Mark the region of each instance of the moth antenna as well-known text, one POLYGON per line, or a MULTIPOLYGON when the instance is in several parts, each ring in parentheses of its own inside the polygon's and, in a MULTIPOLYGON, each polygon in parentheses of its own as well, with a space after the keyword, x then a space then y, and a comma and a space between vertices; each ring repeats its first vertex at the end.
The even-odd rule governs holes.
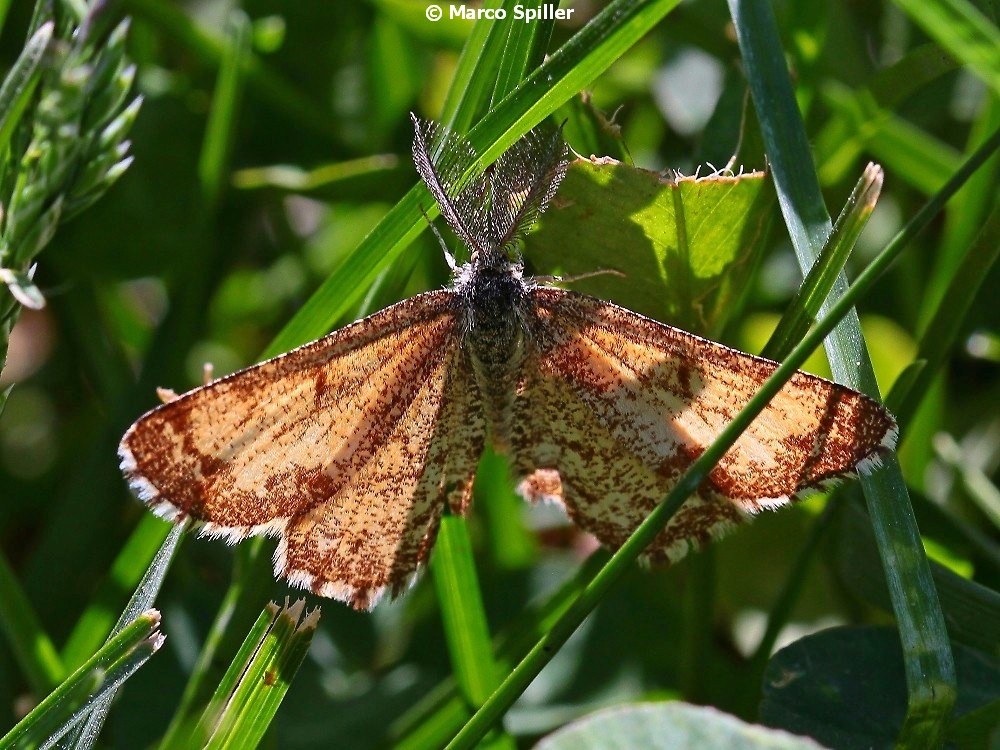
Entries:
POLYGON ((422 205, 419 208, 424 218, 437 239, 445 257, 447 263, 452 272, 457 271, 457 260, 444 241, 442 236, 424 209, 422 205))
POLYGON ((476 225, 477 211, 467 211, 465 205, 469 200, 478 207, 482 200, 466 198, 466 193, 475 196, 482 192, 483 184, 480 176, 468 177, 465 170, 477 159, 476 152, 465 138, 436 123, 419 119, 415 114, 410 113, 414 128, 413 155, 414 163, 421 178, 439 206, 442 215, 461 240, 473 251, 481 250, 481 234, 476 225))

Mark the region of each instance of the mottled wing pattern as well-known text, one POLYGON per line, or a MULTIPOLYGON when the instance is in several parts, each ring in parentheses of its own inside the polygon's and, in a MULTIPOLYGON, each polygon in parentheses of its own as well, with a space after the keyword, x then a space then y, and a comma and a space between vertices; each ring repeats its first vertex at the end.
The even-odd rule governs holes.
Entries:
POLYGON ((365 609, 373 606, 386 588, 396 593, 407 584, 431 550, 444 502, 461 512, 468 503, 474 471, 483 447, 485 427, 476 387, 463 361, 453 292, 441 291, 418 295, 301 348, 192 391, 142 416, 123 437, 119 451, 123 470, 137 495, 161 516, 173 520, 191 517, 206 534, 238 541, 250 535, 269 534, 281 537, 275 556, 276 573, 292 583, 365 609))
MULTIPOLYGON (((611 547, 620 546, 774 370, 777 365, 656 322, 609 303, 579 294, 550 288, 534 288, 531 293, 537 316, 512 421, 510 441, 521 494, 531 500, 552 499, 564 502, 573 521, 611 547)), ((893 446, 897 430, 892 419, 879 404, 845 387, 805 373, 797 373, 711 472, 696 496, 689 499, 646 553, 649 559, 660 562, 674 561, 763 508, 777 508, 802 492, 877 462, 881 452, 893 446)))

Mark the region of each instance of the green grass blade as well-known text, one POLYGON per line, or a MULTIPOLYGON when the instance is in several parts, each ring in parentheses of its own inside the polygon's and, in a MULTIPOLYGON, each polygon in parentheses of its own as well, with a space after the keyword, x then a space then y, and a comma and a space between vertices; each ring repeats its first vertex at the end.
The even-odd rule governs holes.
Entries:
MULTIPOLYGON (((1000 656, 1000 641, 996 638, 1000 628, 1000 593, 986 586, 964 578, 939 564, 931 562, 931 570, 947 619, 949 634, 953 641, 967 645, 995 657, 1000 656)), ((840 577, 858 598, 891 612, 892 603, 885 581, 872 575, 871 570, 878 565, 878 550, 870 526, 860 503, 848 503, 843 510, 839 535, 841 548, 837 557, 840 577)), ((845 488, 850 493, 855 488, 845 488)))
POLYGON ((1000 93, 1000 30, 971 3, 966 0, 895 0, 896 4, 933 39, 957 59, 972 68, 995 92, 1000 93))
MULTIPOLYGON (((113 636, 125 629, 129 624, 141 617, 143 612, 150 611, 184 532, 186 524, 179 524, 169 527, 168 533, 154 556, 140 582, 114 627, 112 631, 113 636)), ((102 693, 88 709, 86 719, 80 726, 76 727, 68 740, 62 744, 66 747, 71 747, 75 750, 89 750, 95 745, 115 695, 117 688, 113 686, 102 693)))
POLYGON ((857 240, 871 215, 880 194, 884 175, 880 167, 870 163, 854 189, 823 248, 792 301, 786 309, 774 332, 761 353, 765 357, 776 360, 782 358, 805 334, 817 315, 843 269, 857 240))
MULTIPOLYGON (((484 16, 476 21, 464 46, 440 116, 441 123, 460 133, 466 133, 487 108, 503 57, 508 31, 507 24, 489 19, 484 16)), ((509 15, 514 4, 513 0, 493 0, 482 5, 487 10, 505 9, 509 15)))
POLYGON ((143 516, 116 558, 105 581, 91 600, 87 608, 77 620, 74 627, 61 652, 62 659, 68 670, 75 669, 94 653, 113 631, 116 620, 120 620, 120 615, 125 597, 129 591, 135 591, 157 557, 172 527, 151 513, 143 516))
POLYGON ((4 27, 6 20, 10 7, 10 0, 0 0, 0 32, 4 27))
MULTIPOLYGON (((530 23, 513 21, 508 25, 509 33, 506 39, 506 45, 500 68, 495 80, 490 109, 494 108, 500 101, 517 87, 530 71, 542 63, 550 40, 554 22, 550 20, 540 20, 530 23)), ((508 10, 508 18, 512 18, 512 10, 508 10)), ((549 5, 559 6, 557 1, 549 5)))
POLYGON ((963 493, 980 511, 996 530, 1000 530, 1000 490, 980 468, 970 461, 960 445, 948 433, 941 433, 935 441, 935 452, 942 463, 953 471, 959 480, 963 493))
POLYGON ((245 168, 235 171, 232 176, 233 187, 244 190, 263 189, 275 189, 299 194, 318 193, 318 197, 347 197, 351 195, 350 184, 367 177, 376 180, 391 176, 399 167, 400 160, 397 155, 387 153, 324 164, 308 170, 292 165, 275 165, 245 168), (337 192, 343 185, 343 192, 337 192))
MULTIPOLYGON (((908 686, 908 714, 899 740, 903 745, 930 746, 938 744, 956 697, 954 664, 940 607, 898 462, 891 455, 882 470, 861 478, 899 626, 908 686)), ((772 9, 767 5, 729 0, 765 144, 772 166, 782 211, 803 272, 812 265, 831 228, 814 170, 804 167, 811 163, 811 154, 787 72, 772 9)), ((855 311, 836 328, 825 347, 836 380, 876 396, 877 386, 855 311)), ((841 275, 834 287, 834 298, 843 295, 847 281, 841 275)))
MULTIPOLYGON (((563 614, 589 583, 608 558, 608 553, 602 549, 589 556, 572 577, 542 603, 524 611, 505 627, 503 633, 497 638, 495 651, 502 670, 508 671, 523 658, 534 644, 563 614)), ((396 721, 389 730, 388 739, 396 750, 422 750, 428 747, 443 747, 471 716, 468 705, 458 694, 456 682, 449 677, 396 721)))
MULTIPOLYGON (((970 180, 948 205, 944 232, 934 259, 933 270, 927 284, 918 320, 917 330, 921 332, 925 329, 932 313, 937 310, 940 301, 977 232, 992 208, 1000 173, 1000 155, 994 154, 970 180)), ((980 111, 970 130, 966 151, 973 151, 1000 127, 1000 94, 985 95, 980 111)))
POLYGON ((0 90, 0 155, 5 155, 13 133, 31 99, 43 71, 44 55, 52 38, 54 26, 50 21, 41 26, 29 39, 14 65, 5 77, 0 90))
POLYGON ((31 688, 36 694, 44 694, 54 689, 67 674, 64 666, 54 645, 42 627, 33 608, 5 556, 0 553, 0 626, 3 630, 11 650, 31 688))
POLYGON ((227 695, 221 711, 217 713, 215 705, 210 704, 208 711, 209 720, 215 728, 205 747, 210 750, 253 750, 261 741, 308 650, 319 619, 319 610, 315 609, 302 616, 306 601, 301 600, 279 611, 274 607, 275 615, 262 639, 258 638, 256 625, 252 630, 227 677, 234 672, 239 678, 231 695, 227 695), (243 659, 248 651, 253 652, 249 663, 243 659))
POLYGON ((228 183, 229 158, 237 125, 247 60, 251 53, 251 32, 249 20, 242 11, 233 10, 227 20, 227 44, 220 65, 214 94, 198 165, 198 173, 206 203, 210 208, 217 205, 224 188, 228 183))
MULTIPOLYGON (((189 16, 176 4, 162 0, 125 0, 123 4, 127 12, 150 23, 167 37, 177 42, 204 65, 213 66, 219 65, 225 53, 226 45, 224 39, 205 29, 189 16)), ((317 107, 314 100, 304 95, 255 56, 250 55, 245 61, 247 82, 262 99, 285 113, 299 124, 313 132, 332 138, 336 137, 335 116, 317 107)))
MULTIPOLYGON (((465 519, 459 516, 447 515, 442 518, 433 553, 431 568, 438 595, 447 643, 460 693, 469 706, 474 708, 482 705, 499 683, 499 674, 493 654, 492 644, 472 556, 472 548, 465 519)), ((506 736, 501 736, 488 743, 492 747, 514 747, 513 740, 506 736)))
POLYGON ((749 667, 755 678, 747 683, 752 686, 752 690, 747 696, 743 708, 751 715, 755 712, 760 696, 760 685, 767 665, 781 632, 788 622, 806 584, 810 567, 818 552, 823 536, 830 526, 836 505, 831 501, 826 504, 822 513, 810 526, 808 535, 803 542, 794 561, 788 568, 789 573, 778 596, 770 609, 765 630, 750 660, 749 667))
POLYGON ((26 750, 50 747, 82 718, 94 701, 107 692, 115 689, 161 647, 165 636, 159 631, 160 617, 156 610, 150 610, 139 617, 108 642, 105 646, 53 691, 6 735, 0 739, 0 750, 26 750))
MULTIPOLYGON (((845 151, 854 151, 850 146, 862 147, 881 163, 895 178, 913 186, 928 196, 940 189, 946 176, 954 171, 960 163, 962 157, 955 149, 905 119, 887 111, 881 110, 868 92, 857 93, 840 84, 828 83, 822 90, 824 103, 840 117, 842 123, 852 135, 845 145, 845 151)), ((820 171, 820 182, 830 182, 840 166, 835 162, 823 165, 820 171)), ((856 158, 859 153, 839 154, 840 161, 848 154, 856 158)))
POLYGON ((237 549, 234 576, 210 629, 180 701, 160 745, 161 750, 168 748, 184 749, 191 746, 190 733, 223 676, 219 663, 220 656, 236 652, 242 640, 239 629, 233 625, 253 621, 254 615, 266 602, 270 588, 260 583, 269 581, 272 561, 266 551, 265 540, 257 538, 237 549))
POLYGON ((912 418, 922 399, 927 393, 931 383, 941 370, 959 335, 962 323, 983 283, 989 276, 989 272, 1000 256, 1000 208, 994 208, 978 235, 966 251, 959 267, 930 319, 930 323, 921 338, 916 359, 925 363, 916 376, 908 381, 897 381, 886 400, 903 425, 912 418))
POLYGON ((179 732, 168 732, 159 745, 160 749, 172 748, 203 747, 218 724, 218 720, 225 703, 235 690, 242 675, 266 634, 273 624, 278 612, 277 605, 268 603, 248 631, 246 636, 225 672, 219 679, 210 698, 203 707, 200 717, 189 714, 185 715, 183 724, 179 732))

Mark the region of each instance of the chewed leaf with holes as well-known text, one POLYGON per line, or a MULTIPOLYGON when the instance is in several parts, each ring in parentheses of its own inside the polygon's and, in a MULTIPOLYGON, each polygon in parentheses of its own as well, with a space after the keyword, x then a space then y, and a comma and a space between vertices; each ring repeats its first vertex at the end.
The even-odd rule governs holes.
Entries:
POLYGON ((717 337, 733 310, 760 253, 764 233, 773 214, 774 191, 765 173, 670 178, 607 158, 577 160, 570 165, 565 178, 547 213, 541 218, 539 230, 528 237, 525 255, 533 273, 573 276, 603 269, 620 271, 624 276, 602 274, 574 283, 572 288, 623 304, 643 314, 702 335, 717 337))

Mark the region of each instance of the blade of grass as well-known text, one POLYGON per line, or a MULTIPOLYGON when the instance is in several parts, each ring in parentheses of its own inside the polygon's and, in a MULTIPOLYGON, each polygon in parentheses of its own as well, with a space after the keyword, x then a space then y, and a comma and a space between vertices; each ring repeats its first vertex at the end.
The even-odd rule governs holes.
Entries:
MULTIPOLYGON (((996 638, 1000 628, 1000 593, 988 587, 962 577, 939 564, 931 562, 931 570, 946 616, 950 637, 955 641, 995 656, 1000 656, 1000 641, 996 638)), ((863 512, 861 503, 845 503, 842 516, 843 529, 839 532, 842 548, 837 557, 841 577, 855 595, 887 611, 891 611, 892 602, 884 580, 870 575, 871 571, 878 563, 878 551, 870 526, 863 512)), ((856 488, 845 488, 849 493, 856 488)))
POLYGON ((5 556, 0 554, 0 623, 12 652, 31 688, 37 695, 43 695, 54 689, 65 678, 66 670, 54 645, 43 628, 32 606, 5 556))
POLYGON ((935 453, 942 463, 953 471, 965 496, 974 505, 975 505, 991 524, 995 530, 1000 530, 1000 490, 980 468, 969 460, 962 448, 949 434, 941 432, 934 441, 935 453))
MULTIPOLYGON (((112 638, 141 617, 144 612, 153 611, 152 606, 159 591, 187 524, 179 524, 171 527, 112 631, 112 638)), ((67 740, 62 743, 62 747, 70 747, 74 750, 89 750, 95 745, 117 690, 115 685, 102 692, 87 710, 86 720, 74 729, 67 740)))
POLYGON ((872 288, 875 282, 905 247, 904 243, 894 242, 881 252, 824 315, 761 387, 750 401, 723 430, 718 437, 679 479, 676 485, 602 568, 567 610, 540 639, 488 700, 448 745, 449 750, 473 747, 523 692, 562 645, 599 603, 614 584, 637 559, 644 549, 666 525, 687 498, 696 491, 701 482, 767 404, 825 338, 853 308, 855 301, 872 288))
POLYGON ((266 188, 280 190, 300 194, 320 191, 325 187, 336 187, 338 183, 348 184, 357 178, 372 175, 377 178, 390 175, 399 167, 400 158, 394 154, 377 154, 354 159, 325 164, 308 171, 294 165, 273 165, 241 169, 234 172, 232 176, 232 183, 235 188, 247 190, 266 188))
POLYGON ((226 29, 227 44, 224 49, 198 164, 198 173, 206 204, 210 211, 217 205, 224 189, 228 184, 229 159, 236 130, 248 58, 252 55, 251 44, 252 37, 249 19, 241 10, 232 10, 227 18, 226 29))
POLYGON ((6 20, 10 7, 10 0, 0 0, 0 32, 4 27, 6 20))
POLYGON ((89 660, 53 691, 6 735, 0 739, 0 750, 25 750, 38 747, 50 747, 79 721, 95 700, 108 691, 114 689, 161 647, 165 636, 159 631, 160 617, 156 610, 150 610, 139 617, 112 639, 89 660))
MULTIPOLYGON (((395 722, 389 729, 387 740, 397 750, 423 750, 429 747, 442 747, 472 715, 467 704, 458 694, 457 686, 453 678, 448 678, 395 722)), ((506 626, 503 633, 497 638, 495 650, 501 670, 508 671, 525 655, 534 643, 566 610, 607 560, 607 553, 602 549, 588 557, 574 575, 553 594, 541 604, 527 609, 506 626)))
MULTIPOLYGON (((508 34, 507 24, 482 16, 476 21, 462 50, 456 70, 444 102, 440 118, 441 123, 459 133, 466 133, 475 121, 480 118, 487 107, 503 56, 508 34)), ((503 9, 510 15, 514 4, 511 0, 492 0, 482 6, 487 10, 503 9)))
POLYGON ((886 400, 897 416, 901 424, 905 424, 912 418, 933 381, 938 375, 955 343, 964 320, 983 283, 989 276, 989 272, 1000 256, 1000 208, 994 208, 978 235, 966 251, 957 270, 934 311, 929 324, 921 338, 915 359, 923 361, 924 365, 910 381, 897 380, 886 400))
POLYGON ((159 555, 172 527, 152 514, 148 514, 143 517, 121 549, 104 582, 76 623, 61 652, 61 657, 68 670, 75 669, 94 653, 113 631, 116 619, 120 619, 122 605, 129 591, 135 591, 159 555))
POLYGON ((43 71, 44 56, 53 35, 54 24, 49 22, 41 26, 30 38, 0 87, 0 155, 6 154, 11 137, 34 92, 43 71))
POLYGON ((760 687, 766 667, 781 631, 790 619, 794 607, 804 589, 811 564, 817 553, 824 533, 829 529, 837 504, 831 499, 826 504, 821 514, 811 523, 808 534, 801 546, 795 559, 788 567, 789 574, 770 609, 765 630, 753 654, 750 658, 748 668, 752 677, 745 683, 753 689, 747 691, 743 701, 742 709, 749 715, 753 714, 760 699, 760 687))
POLYGON ((681 604, 682 616, 680 624, 680 648, 677 683, 680 691, 686 701, 693 703, 707 703, 710 692, 710 675, 714 671, 712 663, 714 652, 712 648, 717 590, 717 564, 715 550, 710 546, 686 561, 685 582, 681 604))
MULTIPOLYGON (((439 600, 447 643, 460 693, 470 708, 480 707, 499 683, 499 673, 495 661, 479 585, 473 563, 471 543, 464 517, 447 514, 442 519, 432 557, 431 568, 439 600)), ((515 748, 512 737, 502 734, 486 740, 485 746, 515 748)))
MULTIPOLYGON (((898 179, 902 179, 928 196, 940 189, 945 176, 953 172, 961 162, 961 156, 954 148, 901 117, 880 108, 868 91, 855 92, 836 82, 829 82, 821 89, 824 103, 841 118, 851 135, 851 145, 862 147, 882 164, 898 179)), ((822 166, 818 174, 821 182, 830 182, 839 165, 834 162, 822 166)))
MULTIPOLYGON (((511 21, 503 55, 492 93, 490 109, 492 109, 527 77, 528 73, 542 63, 551 37, 554 20, 548 19, 527 23, 511 21)), ((553 7, 558 7, 559 1, 550 2, 546 4, 553 7)), ((507 15, 511 18, 511 10, 507 15)))
POLYGON ((774 332, 760 354, 771 359, 778 360, 785 356, 808 330, 834 286, 873 210, 880 194, 884 175, 882 169, 877 165, 869 163, 855 187, 823 248, 792 301, 785 310, 774 332))
MULTIPOLYGON (((984 220, 993 206, 1000 169, 1000 155, 994 155, 963 188, 949 204, 943 234, 934 258, 933 270, 927 282, 917 326, 919 332, 924 331, 933 313, 937 310, 940 300, 984 220)), ((970 130, 965 151, 972 151, 1000 127, 1000 94, 986 94, 983 99, 982 106, 970 130)))
POLYGON ((965 0, 895 0, 896 4, 933 39, 957 59, 974 70, 995 92, 1000 93, 1000 31, 973 5, 965 0))
MULTIPOLYGON (((937 746, 956 697, 955 670, 943 618, 898 462, 892 455, 882 470, 861 478, 900 630, 908 688, 908 712, 899 740, 903 746, 937 746)), ((831 227, 814 170, 804 167, 811 163, 810 151, 786 69, 773 12, 769 6, 732 0, 729 4, 778 192, 780 204, 802 271, 811 266, 831 227)), ((855 311, 839 325, 825 345, 835 379, 871 395, 877 395, 877 386, 855 311)), ((825 309, 842 305, 832 301, 843 294, 847 281, 841 276, 825 309)))
POLYGON ((279 610, 276 605, 270 604, 251 630, 222 682, 194 736, 199 738, 205 730, 211 730, 211 735, 204 747, 219 750, 225 748, 253 750, 262 739, 308 649, 319 618, 319 610, 315 609, 302 616, 306 601, 300 600, 279 610))
POLYGON ((272 628, 280 610, 275 603, 269 602, 263 609, 257 619, 250 628, 234 658, 218 683, 212 696, 192 732, 186 736, 185 742, 190 746, 203 746, 218 725, 220 717, 226 703, 235 691, 240 680, 268 632, 272 628))
POLYGON ((854 169, 865 145, 861 133, 868 128, 868 123, 856 123, 852 113, 865 106, 862 102, 873 101, 876 110, 892 110, 899 107, 905 100, 935 80, 957 68, 959 64, 936 44, 927 43, 910 51, 893 64, 877 72, 866 87, 853 89, 853 96, 857 103, 849 108, 849 117, 833 116, 813 140, 821 184, 835 184, 854 169))
MULTIPOLYGON (((206 66, 218 66, 225 54, 226 42, 219 36, 203 28, 175 4, 161 0, 125 0, 123 4, 125 11, 146 21, 163 34, 172 38, 206 66)), ((255 56, 251 55, 244 60, 247 81, 261 98, 313 132, 331 138, 336 138, 336 119, 334 115, 315 106, 315 100, 304 95, 255 56)))
MULTIPOLYGON (((845 205, 823 250, 782 318, 764 349, 761 355, 778 360, 782 359, 805 333, 832 288, 859 236, 872 212, 881 190, 883 176, 882 169, 870 163, 845 205)), ((757 687, 778 636, 788 619, 805 582, 809 564, 817 550, 822 533, 828 528, 834 505, 832 499, 819 518, 812 524, 808 538, 802 546, 768 618, 767 628, 750 661, 750 670, 759 677, 751 682, 755 685, 754 693, 748 696, 744 707, 748 712, 757 698, 757 687)))
POLYGON ((160 745, 161 750, 171 748, 184 749, 193 746, 190 734, 196 724, 198 715, 204 708, 225 672, 220 660, 223 655, 235 653, 242 641, 241 632, 235 625, 252 621, 255 613, 261 610, 268 598, 270 586, 260 586, 271 576, 271 560, 264 552, 266 543, 264 539, 255 539, 236 550, 236 567, 232 580, 214 620, 182 696, 160 745))

